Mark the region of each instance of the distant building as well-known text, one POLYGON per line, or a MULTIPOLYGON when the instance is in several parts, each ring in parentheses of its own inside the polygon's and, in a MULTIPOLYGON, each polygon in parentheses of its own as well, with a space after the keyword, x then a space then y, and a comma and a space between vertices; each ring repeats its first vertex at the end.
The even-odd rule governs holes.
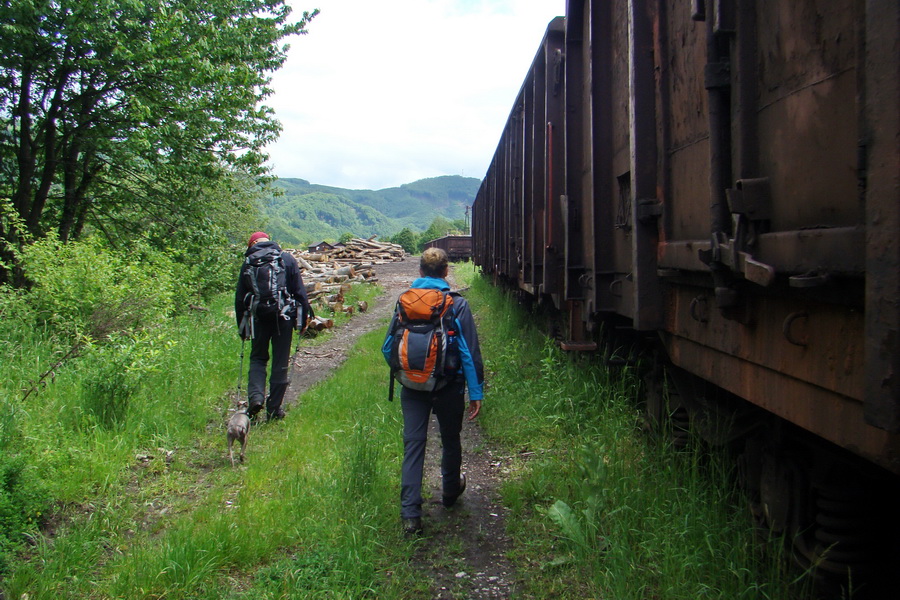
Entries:
POLYGON ((320 252, 334 249, 334 246, 324 241, 311 245, 308 248, 309 252, 320 252))

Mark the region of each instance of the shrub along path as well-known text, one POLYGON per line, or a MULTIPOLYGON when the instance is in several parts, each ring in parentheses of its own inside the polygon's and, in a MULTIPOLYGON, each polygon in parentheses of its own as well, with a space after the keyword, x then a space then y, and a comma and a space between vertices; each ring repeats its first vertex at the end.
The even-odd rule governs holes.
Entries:
MULTIPOLYGON (((448 600, 456 598, 488 599, 509 597, 514 583, 511 564, 506 555, 511 546, 505 529, 505 510, 500 503, 499 488, 503 474, 508 470, 508 459, 495 454, 484 439, 478 422, 465 421, 462 434, 463 452, 463 470, 467 473, 468 488, 455 507, 446 510, 440 503, 440 440, 436 420, 432 418, 426 457, 424 522, 425 532, 412 559, 413 567, 432 583, 432 599, 448 600)), ((359 336, 377 329, 385 330, 398 296, 418 274, 418 257, 407 257, 404 261, 379 265, 375 270, 385 292, 374 300, 365 313, 357 313, 346 324, 333 328, 323 343, 312 346, 304 340, 300 342, 285 402, 288 420, 299 396, 315 384, 329 376, 346 358, 359 336)), ((489 411, 491 398, 488 393, 482 411, 489 411)), ((394 410, 400 411, 399 401, 395 400, 394 410)), ((398 507, 397 528, 401 527, 398 507)), ((455 286, 451 268, 450 284, 455 286)), ((399 498, 399 472, 396 484, 399 498)), ((403 449, 396 447, 398 457, 403 449)))

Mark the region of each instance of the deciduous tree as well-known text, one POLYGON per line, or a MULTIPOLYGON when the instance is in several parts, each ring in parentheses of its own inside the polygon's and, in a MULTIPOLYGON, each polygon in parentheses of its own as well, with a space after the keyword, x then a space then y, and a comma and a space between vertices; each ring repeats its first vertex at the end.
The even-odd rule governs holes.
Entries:
POLYGON ((62 241, 79 236, 89 223, 111 235, 123 229, 209 216, 209 188, 222 192, 223 182, 235 177, 242 188, 248 179, 261 184, 266 176, 264 146, 276 138, 281 127, 263 100, 272 93, 269 77, 286 59, 285 37, 302 33, 316 10, 293 22, 284 0, 18 0, 0 3, 0 194, 12 200, 6 207, 15 214, 0 215, 0 236, 13 248, 24 234, 9 225, 14 221, 23 225, 34 239, 54 228, 62 241))
POLYGON ((400 232, 391 237, 390 241, 403 247, 406 252, 415 253, 417 249, 418 237, 416 233, 407 228, 403 228, 400 232))

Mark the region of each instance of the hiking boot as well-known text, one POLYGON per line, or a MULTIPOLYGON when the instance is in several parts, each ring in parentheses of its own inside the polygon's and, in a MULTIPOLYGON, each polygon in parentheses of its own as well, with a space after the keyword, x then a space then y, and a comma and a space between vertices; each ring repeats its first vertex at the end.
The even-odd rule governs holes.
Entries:
POLYGON ((257 414, 261 411, 264 405, 264 401, 251 399, 248 406, 247 413, 250 418, 255 418, 257 414))
POLYGON ((460 480, 458 492, 454 495, 450 496, 446 496, 446 495, 442 497, 442 502, 445 507, 452 507, 456 502, 458 498, 462 495, 466 488, 466 476, 464 473, 460 476, 460 480))
POLYGON ((285 411, 280 407, 273 412, 267 412, 267 421, 278 420, 284 419, 286 415, 285 411))
POLYGON ((408 536, 416 536, 422 533, 423 527, 421 517, 415 517, 402 519, 404 532, 408 536))

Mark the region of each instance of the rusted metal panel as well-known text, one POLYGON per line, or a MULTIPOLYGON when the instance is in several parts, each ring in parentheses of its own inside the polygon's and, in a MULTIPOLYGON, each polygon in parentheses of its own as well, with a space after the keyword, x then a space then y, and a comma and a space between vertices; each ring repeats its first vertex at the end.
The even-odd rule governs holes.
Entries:
POLYGON ((590 231, 593 238, 585 242, 588 259, 587 272, 589 289, 587 294, 589 301, 586 310, 589 317, 600 313, 604 307, 602 288, 604 284, 602 255, 604 251, 605 239, 613 228, 612 215, 603 208, 612 204, 611 146, 612 126, 610 121, 612 49, 609 42, 612 23, 608 14, 610 2, 586 0, 583 4, 582 22, 585 75, 583 98, 589 134, 583 145, 584 158, 583 192, 592 204, 590 231))
MULTIPOLYGON (((679 339, 689 340, 704 347, 727 353, 741 361, 778 372, 806 385, 829 390, 851 401, 862 403, 864 399, 863 382, 865 367, 863 327, 864 315, 852 307, 818 301, 817 296, 791 298, 784 295, 755 296, 751 302, 752 322, 746 325, 724 317, 715 307, 715 299, 710 289, 683 284, 677 286, 670 298, 670 309, 664 329, 679 339)), ((753 390, 754 383, 750 381, 741 384, 750 394, 744 398, 758 404, 761 395, 753 390)))
POLYGON ((594 141, 595 232, 595 271, 597 307, 599 311, 615 313, 631 318, 634 314, 633 287, 628 278, 632 270, 632 199, 629 52, 629 0, 614 0, 610 2, 597 2, 592 4, 594 59, 591 66, 594 82, 593 117, 597 137, 594 141))
POLYGON ((750 399, 755 404, 823 438, 895 473, 900 474, 900 436, 866 424, 863 417, 863 406, 857 402, 849 402, 842 396, 822 387, 812 386, 781 373, 743 360, 719 349, 705 347, 691 341, 664 333, 665 345, 674 363, 740 397, 750 399))
POLYGON ((866 324, 866 421, 890 432, 900 431, 900 234, 900 108, 900 32, 900 5, 894 0, 870 0, 866 5, 866 34, 864 128, 866 164, 866 324))
POLYGON ((544 285, 546 234, 545 224, 547 219, 546 190, 546 175, 544 167, 545 158, 546 68, 545 50, 546 44, 542 42, 538 55, 533 63, 531 93, 533 102, 526 116, 526 133, 531 151, 526 168, 530 182, 531 195, 530 200, 533 207, 533 220, 531 225, 533 232, 533 243, 530 249, 535 267, 534 272, 534 283, 540 295, 544 285))
POLYGON ((497 223, 498 233, 498 243, 499 275, 508 279, 515 270, 510 254, 510 241, 512 234, 510 230, 511 224, 510 216, 513 209, 511 201, 511 195, 509 171, 510 149, 510 139, 514 136, 512 128, 508 125, 503 135, 499 175, 497 181, 499 202, 497 223))
POLYGON ((565 128, 564 57, 565 41, 564 18, 551 22, 544 43, 545 48, 544 125, 545 133, 544 140, 543 169, 545 174, 544 202, 546 207, 544 227, 545 231, 543 286, 542 291, 551 297, 557 308, 561 308, 564 296, 565 242, 565 227, 562 203, 565 187, 565 128))
POLYGON ((708 193, 700 193, 708 188, 709 174, 709 131, 707 99, 703 76, 706 60, 705 39, 703 25, 691 19, 691 12, 686 5, 673 4, 666 7, 665 20, 659 25, 665 33, 664 55, 661 59, 660 70, 666 102, 661 106, 666 134, 662 153, 668 168, 669 187, 665 190, 666 198, 665 230, 667 240, 704 239, 710 236, 708 193))
POLYGON ((491 200, 489 192, 490 184, 489 178, 487 176, 482 182, 473 204, 471 229, 473 238, 474 261, 485 273, 489 273, 489 267, 490 256, 488 243, 489 235, 489 221, 490 209, 489 204, 491 200))
MULTIPOLYGON (((590 180, 585 180, 584 174, 589 171, 591 157, 586 145, 590 130, 590 99, 586 97, 583 19, 579 13, 584 8, 581 4, 573 15, 570 4, 566 22, 563 100, 565 106, 563 135, 564 159, 564 180, 562 184, 565 191, 561 205, 564 225, 565 299, 579 301, 581 307, 586 299, 588 261, 592 262, 592 258, 585 255, 589 247, 593 255, 593 246, 590 242, 593 238, 593 201, 590 180)), ((569 320, 574 321, 582 321, 580 314, 569 320)))
POLYGON ((591 149, 591 116, 590 70, 585 67, 590 64, 590 39, 589 21, 584 18, 585 4, 590 11, 590 2, 569 3, 567 11, 565 42, 565 77, 563 90, 565 107, 565 177, 562 207, 564 215, 565 279, 564 283, 566 306, 569 314, 567 338, 560 346, 567 351, 596 349, 596 342, 587 338, 591 323, 590 316, 594 310, 594 202, 591 169, 593 159, 591 149))
MULTIPOLYGON (((582 145, 584 174, 581 179, 581 193, 592 202, 590 230, 594 239, 584 242, 590 261, 587 265, 590 289, 588 295, 590 303, 586 309, 591 313, 615 312, 619 299, 611 293, 610 286, 614 279, 615 249, 611 232, 615 231, 615 213, 612 208, 617 204, 616 180, 613 175, 614 127, 613 99, 615 91, 624 86, 625 81, 617 82, 613 76, 613 62, 622 54, 615 51, 613 34, 615 2, 584 0, 580 14, 582 23, 571 26, 581 28, 583 40, 584 88, 582 94, 586 121, 585 126, 590 134, 582 145)), ((624 10, 624 3, 619 3, 620 10, 624 10)))
POLYGON ((521 219, 522 190, 521 179, 521 124, 517 114, 512 114, 508 125, 505 174, 507 202, 508 206, 507 221, 507 241, 506 250, 508 258, 508 277, 514 279, 518 277, 521 270, 521 254, 519 244, 522 226, 521 219))
POLYGON ((631 204, 633 233, 631 281, 634 287, 633 327, 637 330, 650 330, 658 328, 662 322, 661 292, 657 269, 658 220, 662 213, 661 198, 657 197, 657 130, 655 61, 654 50, 656 43, 654 32, 660 30, 650 0, 635 0, 630 3, 630 36, 631 40, 629 60, 631 167, 631 204))
POLYGON ((853 226, 863 223, 863 205, 857 201, 857 150, 859 135, 857 126, 858 58, 862 3, 857 0, 806 0, 771 6, 761 3, 759 13, 759 102, 760 144, 765 150, 760 157, 761 169, 771 180, 774 200, 772 230, 790 230, 818 226, 853 226))
POLYGON ((709 176, 708 168, 709 162, 709 153, 708 138, 704 137, 684 147, 668 149, 670 167, 669 172, 670 186, 667 194, 670 198, 666 203, 665 219, 667 235, 666 239, 673 241, 682 240, 708 239, 710 229, 708 203, 708 196, 701 195, 698 191, 707 188, 709 176))
POLYGON ((773 215, 771 226, 773 230, 790 230, 820 226, 834 227, 851 226, 862 223, 862 204, 857 201, 857 159, 858 133, 856 126, 856 72, 844 72, 824 81, 816 83, 762 109, 760 113, 760 144, 767 149, 761 156, 761 169, 772 181, 773 215))
POLYGON ((716 80, 707 68, 707 86, 733 85, 729 132, 730 158, 721 148, 710 155, 724 165, 710 193, 720 195, 733 166, 736 181, 764 178, 770 189, 768 204, 746 204, 758 198, 737 196, 738 183, 729 185, 730 217, 755 221, 749 243, 722 238, 733 257, 717 263, 729 270, 735 295, 750 294, 739 303, 750 321, 742 323, 723 316, 710 289, 690 297, 681 275, 700 283, 706 265, 697 258, 714 246, 697 227, 700 205, 696 200, 703 169, 697 147, 705 145, 701 128, 691 130, 690 89, 690 51, 685 49, 689 27, 670 5, 668 65, 677 65, 671 80, 672 107, 667 154, 671 168, 666 240, 660 245, 659 267, 669 277, 674 294, 665 331, 674 363, 843 446, 896 471, 896 457, 886 457, 884 447, 897 445, 893 438, 870 443, 861 437, 880 438, 859 421, 863 404, 868 422, 895 432, 900 426, 897 379, 900 282, 898 167, 898 20, 896 3, 870 2, 865 7, 869 20, 861 27, 862 3, 808 1, 783 4, 739 2, 730 79, 716 80), (752 279, 741 254, 770 270, 768 290, 740 282, 752 279), (865 73, 860 72, 859 32, 866 31, 865 73), (792 390, 776 401, 768 397, 778 386, 792 390), (860 162, 857 139, 864 139, 867 165, 860 162), (863 97, 867 107, 860 130, 856 119, 863 97), (865 317, 861 311, 863 275, 866 282, 865 317), (811 283, 823 284, 817 288, 802 288, 811 283), (864 95, 858 83, 867 82, 864 95), (865 204, 858 191, 865 188, 865 204), (870 30, 877 21, 879 34, 870 30), (851 413, 856 422, 845 423, 851 413))
POLYGON ((484 272, 488 272, 485 265, 488 259, 488 255, 486 246, 487 228, 486 218, 489 213, 486 211, 488 200, 486 189, 487 185, 487 179, 483 179, 472 206, 472 214, 471 229, 473 240, 473 260, 484 272))
POLYGON ((504 228, 506 211, 505 194, 505 173, 503 169, 505 161, 505 149, 506 133, 504 129, 496 158, 497 167, 496 174, 493 180, 493 191, 495 199, 494 203, 492 242, 492 253, 495 272, 497 276, 503 277, 507 276, 505 247, 506 237, 504 228))
POLYGON ((521 246, 522 262, 520 278, 520 284, 533 285, 535 280, 534 249, 535 244, 533 183, 528 166, 531 162, 533 150, 530 143, 531 108, 533 104, 533 86, 527 78, 522 95, 522 106, 519 114, 520 128, 519 132, 522 148, 520 168, 521 172, 520 177, 522 189, 522 224, 521 233, 522 237, 521 246))

